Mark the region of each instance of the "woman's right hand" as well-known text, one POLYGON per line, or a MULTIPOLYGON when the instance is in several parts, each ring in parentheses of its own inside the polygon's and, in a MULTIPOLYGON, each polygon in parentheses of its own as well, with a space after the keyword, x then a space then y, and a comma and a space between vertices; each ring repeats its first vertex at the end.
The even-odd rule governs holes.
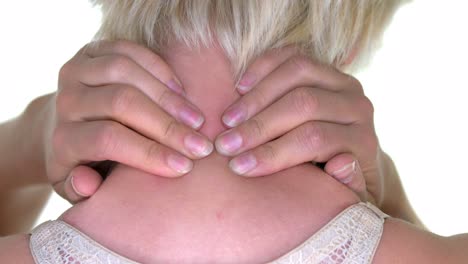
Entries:
POLYGON ((128 165, 160 176, 173 177, 180 176, 190 171, 193 165, 191 160, 208 156, 213 150, 213 144, 204 136, 196 131, 205 122, 200 110, 184 98, 184 92, 176 76, 163 59, 145 47, 128 41, 99 41, 87 45, 60 69, 58 90, 50 103, 50 118, 47 122, 44 141, 46 169, 49 181, 60 195, 71 202, 76 202, 95 193, 102 181, 100 174, 89 165, 93 163, 110 160, 128 165))

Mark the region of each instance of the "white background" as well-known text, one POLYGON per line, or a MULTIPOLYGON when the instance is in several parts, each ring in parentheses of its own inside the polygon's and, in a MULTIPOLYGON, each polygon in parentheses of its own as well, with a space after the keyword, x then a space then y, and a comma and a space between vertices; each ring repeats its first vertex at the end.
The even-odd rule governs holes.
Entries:
MULTIPOLYGON (((432 231, 442 235, 468 232, 468 188, 468 158, 467 93, 468 29, 467 2, 460 0, 416 0, 399 11, 386 33, 382 49, 378 52, 369 68, 358 75, 375 107, 376 128, 382 147, 394 158, 409 197, 418 214, 432 231)), ((73 56, 77 50, 90 41, 99 24, 99 11, 90 7, 86 0, 74 1, 57 0, 23 1, 3 1, 0 13, 0 122, 18 116, 30 100, 44 93, 53 92, 56 88, 57 73, 61 65, 73 56)), ((55 218, 68 207, 67 203, 54 195, 39 221, 55 218)))

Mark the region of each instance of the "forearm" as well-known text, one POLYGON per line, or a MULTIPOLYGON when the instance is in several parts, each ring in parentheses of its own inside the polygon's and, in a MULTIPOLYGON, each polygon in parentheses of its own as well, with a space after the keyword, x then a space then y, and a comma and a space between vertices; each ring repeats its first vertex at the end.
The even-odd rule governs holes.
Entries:
POLYGON ((26 187, 32 185, 46 183, 47 181, 44 164, 44 153, 42 145, 44 135, 43 128, 47 119, 48 106, 51 95, 47 95, 36 99, 30 103, 24 112, 16 118, 6 122, 0 125, 0 160, 0 191, 3 191, 26 187))
POLYGON ((18 117, 0 125, 0 215, 2 216, 0 220, 0 235, 10 234, 20 232, 27 232, 32 226, 50 194, 51 189, 48 185, 43 162, 43 150, 41 145, 43 134, 43 128, 46 119, 49 96, 41 97, 33 101, 22 114, 18 117))
POLYGON ((34 259, 33 259, 29 250, 29 236, 25 234, 20 234, 12 236, 4 237, 0 237, 0 263, 21 263, 25 264, 30 263, 34 263, 34 259))
POLYGON ((464 234, 450 237, 443 237, 424 230, 399 219, 391 218, 385 221, 383 232, 373 263, 391 264, 396 263, 467 263, 468 259, 467 249, 468 243, 468 235, 464 234))
POLYGON ((0 236, 15 234, 20 232, 25 233, 30 231, 47 201, 51 193, 51 187, 47 185, 34 185, 1 193, 0 194, 0 214, 2 217, 0 220, 0 236))
POLYGON ((397 170, 391 158, 387 154, 382 151, 380 157, 380 163, 382 167, 384 177, 383 198, 382 202, 379 207, 386 213, 393 217, 401 219, 409 222, 421 228, 426 229, 426 228, 415 212, 410 203, 407 197, 402 184, 397 170))

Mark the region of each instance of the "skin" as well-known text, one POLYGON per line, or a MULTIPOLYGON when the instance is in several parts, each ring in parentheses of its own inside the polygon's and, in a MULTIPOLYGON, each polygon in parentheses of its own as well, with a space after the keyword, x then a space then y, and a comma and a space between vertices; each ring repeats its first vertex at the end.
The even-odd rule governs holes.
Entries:
MULTIPOLYGON (((149 105, 147 97, 135 91, 142 92, 175 118, 183 122, 178 114, 185 106, 181 97, 167 93, 160 81, 167 83, 169 68, 161 59, 149 50, 145 52, 143 47, 126 42, 102 42, 97 45, 88 45, 62 68, 59 80, 60 88, 56 98, 58 121, 51 139, 57 147, 50 150, 46 149, 46 153, 50 153, 46 165, 49 169, 50 178, 57 191, 72 201, 89 196, 96 190, 100 182, 99 177, 92 170, 81 167, 73 169, 70 176, 66 179, 53 168, 62 167, 59 171, 69 170, 80 160, 110 159, 164 176, 174 176, 172 171, 167 169, 167 163, 163 145, 173 148, 189 158, 193 158, 186 146, 180 146, 186 141, 173 134, 169 139, 164 135, 173 121, 162 112, 155 112, 154 105, 149 105), (121 123, 156 142, 137 142, 137 137, 129 134, 130 130, 120 127, 121 123), (79 148, 80 145, 93 145, 84 151, 79 148), (148 78, 146 71, 154 75, 158 80, 148 78), (118 142, 110 139, 108 134, 117 135, 112 138, 118 138, 118 142), (151 114, 145 123, 141 117, 151 114), (134 85, 133 90, 121 84, 134 85), (113 151, 121 148, 125 146, 127 151, 113 151), (116 82, 120 85, 108 85, 109 82, 116 82), (73 156, 63 150, 72 150, 73 156), (75 138, 85 138, 77 143, 75 138), (148 90, 151 85, 156 90, 148 90), (105 89, 95 89, 99 86, 105 89), (95 124, 89 124, 91 119, 95 124), (70 122, 75 124, 72 128, 70 122)), ((250 176, 262 176, 308 160, 318 159, 307 152, 297 153, 298 146, 290 143, 302 144, 286 138, 281 144, 275 144, 275 151, 281 151, 282 159, 274 160, 256 155, 264 168, 250 176), (294 153, 295 160, 285 159, 294 153)), ((254 85, 291 56, 293 49, 292 48, 263 60, 259 60, 250 68, 250 74, 257 73, 257 81, 254 85)), ((356 158, 347 156, 330 157, 329 162, 334 165, 326 167, 335 170, 353 161, 356 158)), ((263 135, 249 134, 250 148, 271 140, 263 135)), ((246 98, 235 103, 251 105, 261 98, 251 92, 246 98)), ((363 192, 364 185, 358 181, 351 183, 348 177, 349 187, 363 192)), ((250 115, 254 115, 267 105, 259 105, 249 110, 250 115)), ((182 135, 188 133, 182 125, 172 131, 182 135)), ((314 149, 314 153, 330 152, 330 150, 314 149)), ((316 119, 321 117, 311 115, 308 119, 316 119)), ((262 98, 265 103, 274 98, 262 98)), ((191 119, 201 120, 203 115, 191 119)), ((261 120, 273 124, 273 120, 261 120)), ((373 133, 369 133, 369 137, 374 137, 373 133)), ((262 89, 255 89, 259 94, 262 89)), ((325 159, 322 154, 319 159, 325 159)), ((326 171, 335 176, 332 171, 326 171)), ((302 122, 308 120, 296 120, 302 122)), ((262 149, 258 148, 257 153, 262 149)), ((246 83, 242 81, 244 87, 246 83)), ((285 87, 291 89, 295 87, 285 87)))
MULTIPOLYGON (((214 151, 209 157, 195 161, 193 170, 181 178, 167 179, 151 175, 127 166, 118 166, 94 196, 65 213, 62 218, 110 248, 136 261, 148 262, 160 260, 205 262, 214 261, 230 261, 246 263, 266 262, 293 248, 312 234, 341 210, 360 199, 345 186, 310 164, 304 164, 259 178, 244 178, 233 173, 228 166, 229 158, 214 151), (117 230, 125 240, 113 240, 117 230), (328 197, 330 193, 334 194, 332 200, 328 197), (138 218, 138 226, 133 225, 138 218), (142 245, 149 250, 141 250, 142 245), (312 185, 316 190, 311 192, 312 185)), ((177 49, 168 51, 165 58, 185 85, 187 96, 205 115, 205 124, 199 131, 211 140, 227 129, 222 123, 220 118, 227 105, 241 97, 235 90, 228 62, 218 49, 207 49, 198 54, 177 49), (203 65, 211 65, 209 70, 203 65)))
MULTIPOLYGON (((153 175, 125 166, 117 167, 94 196, 65 213, 61 217, 116 251, 140 261, 167 257, 160 254, 168 254, 187 239, 181 237, 181 241, 173 239, 172 231, 180 226, 176 220, 187 219, 186 210, 197 209, 186 223, 186 230, 179 230, 194 237, 194 244, 190 246, 184 257, 188 259, 208 257, 230 259, 238 256, 238 252, 231 249, 242 250, 245 259, 250 261, 266 259, 279 252, 285 252, 303 240, 345 207, 358 201, 357 196, 343 185, 337 182, 310 164, 269 176, 256 179, 248 179, 237 176, 227 168, 228 158, 214 152, 209 157, 199 160, 190 173, 179 179, 167 179, 153 175), (208 227, 214 227, 230 239, 223 245, 214 240, 206 242, 218 245, 217 254, 206 254, 207 248, 196 247, 196 242, 205 238, 208 227), (134 239, 161 251, 151 251, 153 255, 145 256, 135 246, 134 239), (117 229, 125 230, 123 236, 130 238, 114 244, 108 243, 114 239, 105 235, 115 233, 117 229), (323 198, 329 193, 337 193, 332 207, 323 201, 311 198, 320 193, 323 198), (238 243, 252 238, 252 233, 257 242, 253 245, 261 246, 260 255, 257 248, 238 243), (133 228, 121 228, 133 224, 136 218, 143 220, 138 225, 142 228, 135 233, 133 228), (308 222, 319 214, 318 221, 309 225, 299 224, 308 222), (281 230, 295 229, 295 235, 291 236, 290 232, 277 232, 281 230), (317 186, 320 191, 310 192, 309 186, 317 186), (162 208, 167 208, 164 218, 159 217, 162 208), (247 225, 253 232, 241 232, 247 225), (120 219, 111 225, 105 223, 113 220, 120 219), (159 239, 154 240, 154 233, 159 233, 159 239), (205 194, 195 190, 211 190, 205 194), (105 226, 113 229, 103 233, 105 226), (100 212, 107 207, 105 216, 100 212), (280 245, 276 241, 284 241, 280 245)), ((187 93, 192 102, 200 106, 206 117, 206 123, 200 132, 212 140, 221 132, 226 130, 219 118, 226 104, 239 98, 239 94, 234 91, 227 60, 217 52, 196 57, 166 58, 172 66, 179 69, 178 73, 191 90, 187 93), (208 59, 214 71, 207 76, 218 76, 207 80, 202 78, 202 74, 194 74, 196 69, 201 70, 200 65, 207 63, 199 58, 208 59), (219 101, 213 102, 212 97, 207 97, 206 88, 218 93, 219 101)))
MULTIPOLYGON (((349 205, 359 201, 358 195, 311 164, 298 165, 267 177, 253 178, 241 178, 228 169, 228 158, 217 153, 213 153, 206 158, 196 161, 193 170, 186 176, 176 179, 160 177, 123 165, 117 167, 94 196, 65 213, 61 218, 75 226, 109 248, 138 261, 153 261, 157 259, 173 259, 175 255, 181 260, 226 260, 246 262, 264 262, 275 258, 293 248, 315 232, 335 215, 349 205), (115 234, 121 234, 126 240, 115 239, 115 234), (179 249, 183 254, 172 254, 179 249), (133 225, 138 218, 138 226, 133 225)), ((233 81, 229 78, 227 61, 214 50, 209 50, 201 55, 187 54, 181 58, 166 57, 169 63, 187 84, 187 96, 206 114, 207 120, 200 132, 212 139, 226 128, 221 123, 222 106, 239 98, 232 90, 233 81), (208 63, 213 66, 214 72, 206 76, 197 72, 208 63), (217 96, 220 100, 214 101, 211 96, 217 96), (213 92, 207 96, 206 88, 213 92)), ((442 238, 419 229, 399 220, 386 220, 383 237, 375 259, 375 263, 466 261, 467 257, 463 249, 468 238, 464 235, 448 238, 442 238)), ((27 236, 15 236, 0 239, 0 243, 9 247, 0 247, 0 257, 6 258, 27 253, 27 236)), ((22 256, 24 263, 31 263, 27 255, 22 256)))
MULTIPOLYGON (((103 41, 85 46, 78 54, 63 66, 59 76, 59 89, 57 93, 41 97, 32 102, 21 117, 0 126, 2 149, 21 146, 11 158, 1 160, 2 175, 11 175, 0 187, 8 191, 5 201, 19 201, 14 204, 10 202, 1 208, 16 224, 2 223, 3 234, 29 230, 39 209, 44 203, 50 191, 44 183, 50 182, 58 193, 73 203, 95 194, 102 180, 94 165, 82 166, 90 161, 113 160, 155 174, 167 177, 176 177, 185 173, 193 167, 192 160, 208 155, 209 151, 199 155, 186 145, 187 137, 204 136, 194 130, 200 129, 204 115, 186 98, 175 74, 163 59, 146 48, 127 41, 103 41), (179 160, 184 160, 188 167, 181 172, 170 167, 169 156, 179 155, 179 160), (20 188, 32 186, 43 191, 28 194, 20 188), (195 116, 179 115, 188 108, 195 116), (27 162, 30 166, 15 166, 19 163, 27 162), (23 208, 14 213, 10 208, 23 208), (17 218, 25 219, 19 226, 17 218), (25 135, 31 131, 32 137, 25 135), (194 126, 192 120, 198 120, 194 126)), ((237 154, 253 154, 260 166, 246 173, 236 173, 251 177, 267 175, 306 161, 327 161, 325 171, 358 193, 362 199, 369 199, 379 205, 382 196, 379 191, 381 180, 387 172, 381 169, 385 165, 375 158, 377 149, 365 142, 377 142, 373 128, 371 108, 355 107, 368 105, 359 102, 368 102, 359 83, 354 78, 325 67, 318 67, 309 61, 295 55, 295 48, 286 48, 279 52, 270 52, 255 61, 250 67, 237 88, 240 97, 224 111, 222 118, 226 127, 240 126, 232 131, 239 132, 248 140, 237 154), (234 124, 227 117, 232 116, 233 107, 240 104, 248 108, 247 121, 234 124), (339 104, 330 104, 330 96, 340 98, 338 91, 344 93, 339 104), (291 122, 286 125, 275 117, 289 115, 291 122), (261 123, 271 125, 265 132, 254 128, 261 123), (361 161, 364 166, 366 183, 362 178, 361 161), (331 126, 323 126, 323 121, 336 123, 331 126), (272 90, 269 83, 277 84, 278 88, 272 90), (292 112, 289 108, 290 104, 297 105, 292 112), (295 81, 288 83, 282 83, 287 78, 295 81), (348 137, 358 132, 359 137, 348 137), (302 105, 293 102, 299 98, 302 105), (309 109, 306 116, 303 109, 309 109), (283 127, 279 132, 275 127, 283 127)), ((224 135, 218 135, 216 144, 219 152, 232 157, 219 147, 224 135)), ((239 157, 234 157, 229 163, 231 170, 239 157)))
MULTIPOLYGON (((281 50, 268 52, 251 65, 237 87, 237 92, 242 96, 225 109, 221 118, 226 127, 234 127, 229 133, 239 133, 244 139, 241 149, 231 154, 222 149, 221 144, 225 133, 217 136, 215 144, 218 152, 233 157, 228 164, 235 173, 251 177, 264 176, 307 161, 326 162, 325 171, 332 176, 352 189, 364 200, 369 200, 388 213, 422 226, 407 200, 404 192, 399 192, 398 201, 391 194, 400 185, 398 175, 390 158, 379 148, 373 125, 373 108, 357 80, 330 67, 322 66, 298 56, 294 47, 288 47, 281 50), (235 164, 249 154, 254 156, 258 166, 243 173, 235 169, 235 164), (244 111, 244 120, 240 120, 234 110, 241 106, 244 111), (402 212, 395 206, 400 199, 408 204, 402 212)), ((180 117, 181 110, 189 106, 200 114, 191 120, 205 120, 198 108, 181 97, 168 93, 164 83, 180 95, 184 94, 181 87, 175 89, 169 84, 174 80, 180 83, 164 60, 145 48, 132 43, 119 41, 88 45, 63 67, 60 79, 60 89, 57 96, 57 116, 61 117, 54 130, 53 141, 56 145, 51 151, 46 167, 62 167, 61 171, 72 170, 67 178, 50 170, 49 175, 57 191, 72 201, 77 201, 94 193, 99 186, 101 178, 90 167, 80 166, 73 168, 79 161, 111 159, 159 175, 173 177, 175 172, 167 167, 168 146, 189 158, 194 158, 190 147, 185 146, 188 130, 183 126, 170 127, 175 121, 163 111, 155 111, 154 107, 158 106, 178 120, 184 122, 180 117), (155 141, 151 142, 136 135, 133 130, 155 141), (134 91, 141 91, 158 105, 150 104, 148 98, 134 91), (153 74, 156 79, 147 76, 147 72, 153 74), (167 138, 169 128, 174 132, 167 138), (83 150, 82 145, 93 146, 83 150), (108 85, 114 81, 121 85, 108 85)), ((185 162, 190 170, 192 166, 189 160, 185 162)))
POLYGON ((0 148, 3 152, 0 161, 0 214, 3 218, 0 222, 0 236, 29 231, 48 199, 51 192, 51 188, 44 174, 35 174, 36 171, 41 172, 40 165, 40 144, 41 140, 40 125, 43 119, 44 112, 42 108, 45 102, 44 98, 40 98, 34 102, 25 110, 25 114, 0 125, 0 148), (34 109, 35 115, 26 114, 34 109))

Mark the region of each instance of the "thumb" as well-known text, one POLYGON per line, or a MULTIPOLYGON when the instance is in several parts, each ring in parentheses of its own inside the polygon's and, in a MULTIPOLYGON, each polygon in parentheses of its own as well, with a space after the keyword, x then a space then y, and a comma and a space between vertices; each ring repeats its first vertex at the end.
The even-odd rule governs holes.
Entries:
POLYGON ((336 156, 330 159, 326 164, 324 169, 326 173, 330 175, 340 182, 347 186, 359 196, 362 201, 367 201, 367 191, 365 179, 356 157, 349 153, 343 153, 336 156))
POLYGON ((98 172, 89 167, 85 166, 77 166, 70 172, 64 184, 64 191, 66 196, 71 203, 76 203, 84 199, 93 195, 98 189, 102 182, 102 178, 98 172))

